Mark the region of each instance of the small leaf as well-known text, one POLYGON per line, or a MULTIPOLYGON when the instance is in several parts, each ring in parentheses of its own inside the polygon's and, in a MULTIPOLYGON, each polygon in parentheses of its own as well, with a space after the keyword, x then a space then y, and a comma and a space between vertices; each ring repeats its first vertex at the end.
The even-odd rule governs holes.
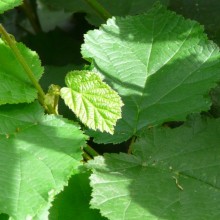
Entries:
POLYGON ((43 219, 47 214, 55 195, 59 193, 67 183, 72 174, 78 172, 78 167, 81 163, 82 158, 81 153, 81 149, 85 144, 86 137, 80 130, 78 125, 59 116, 49 115, 45 115, 41 106, 36 102, 31 104, 5 105, 0 107, 0 198, 0 213, 7 214, 16 220, 33 219, 37 216, 42 216, 36 219, 43 219))
POLYGON ((93 191, 91 204, 93 208, 100 209, 102 214, 112 220, 142 220, 146 219, 155 220, 169 220, 173 219, 184 220, 190 220, 209 219, 215 220, 220 219, 220 177, 219 173, 220 165, 220 119, 204 120, 198 118, 190 121, 178 128, 172 129, 163 127, 148 129, 138 141, 133 145, 132 154, 107 154, 103 157, 99 156, 92 161, 90 161, 88 166, 92 169, 93 173, 90 178, 93 191))
POLYGON ((119 118, 121 118, 121 108, 123 104, 118 94, 113 90, 105 83, 101 79, 96 73, 84 71, 74 71, 67 74, 66 79, 66 84, 68 88, 65 87, 61 89, 61 96, 64 100, 66 104, 76 115, 85 125, 92 129, 98 129, 103 132, 104 131, 113 134, 114 130, 114 126, 119 118))
POLYGON ((6 11, 14 8, 15 7, 16 7, 22 4, 23 0, 0 0, 0 14, 1 14, 6 11))
MULTIPOLYGON (((9 46, 0 39, 0 105, 5 104, 14 104, 27 102, 29 103, 34 101, 37 97, 37 91, 28 77, 26 73, 21 65, 15 57, 9 46)), ((41 66, 41 62, 36 52, 32 51, 23 44, 21 43, 17 43, 17 47, 29 66, 38 81, 40 79, 43 73, 43 67, 41 66)))

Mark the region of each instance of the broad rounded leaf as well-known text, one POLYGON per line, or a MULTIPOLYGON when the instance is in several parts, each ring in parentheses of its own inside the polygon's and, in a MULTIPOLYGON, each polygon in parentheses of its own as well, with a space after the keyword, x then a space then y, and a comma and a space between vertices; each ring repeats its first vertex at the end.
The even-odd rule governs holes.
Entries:
MULTIPOLYGON (((121 16, 128 15, 133 15, 145 12, 151 8, 158 0, 146 0, 110 0, 112 1, 106 0, 100 0, 102 1, 98 1, 110 14, 114 16, 116 15, 121 16)), ((98 13, 85 2, 87 1, 81 0, 68 1, 58 0, 41 0, 43 3, 49 6, 49 8, 53 7, 60 10, 64 9, 65 10, 73 12, 73 13, 78 12, 83 12, 87 13, 87 20, 92 24, 98 26, 104 22, 106 22, 97 14, 98 13)), ((159 1, 165 5, 167 5, 169 1, 170 0, 161 0, 159 1)))
POLYGON ((206 36, 203 32, 203 28, 196 22, 184 19, 183 17, 167 10, 163 7, 157 6, 146 14, 131 17, 121 18, 117 17, 108 20, 107 24, 102 26, 99 30, 89 31, 85 38, 85 43, 82 47, 82 53, 84 57, 89 60, 93 59, 96 70, 103 74, 107 83, 108 83, 119 93, 125 105, 122 110, 122 119, 118 121, 114 136, 104 135, 96 133, 97 141, 107 140, 107 142, 117 142, 124 141, 144 127, 160 124, 166 121, 172 121, 185 120, 186 115, 193 112, 198 112, 209 109, 211 103, 208 94, 210 90, 220 78, 220 55, 218 47, 212 42, 207 40, 206 36))
POLYGON ((76 115, 85 125, 92 129, 109 132, 111 135, 114 131, 114 126, 119 118, 121 118, 121 107, 123 104, 118 94, 113 90, 105 83, 101 79, 96 73, 85 71, 74 71, 67 74, 66 79, 66 84, 68 88, 65 87, 61 89, 61 96, 64 100, 66 104, 76 115))
POLYGON ((24 0, 0 0, 0 14, 4 12, 5 11, 12 9, 17 6, 21 5, 23 1, 24 0))
MULTIPOLYGON (((5 104, 14 104, 28 102, 28 103, 34 101, 37 97, 37 91, 28 77, 20 63, 18 62, 13 53, 8 45, 6 45, 0 38, 0 105, 5 104)), ((43 67, 41 67, 41 63, 37 54, 31 50, 21 43, 17 43, 17 47, 25 59, 27 63, 33 72, 37 80, 39 80, 43 73, 43 67)))
POLYGON ((52 115, 44 115, 43 110, 37 103, 26 105, 18 105, 14 106, 10 105, 1 106, 0 109, 0 195, 0 213, 7 214, 16 220, 27 219, 35 219, 36 216, 41 216, 37 219, 45 219, 42 216, 48 215, 48 210, 55 195, 59 193, 63 188, 72 174, 77 171, 81 159, 81 148, 85 143, 86 137, 79 129, 78 125, 60 117, 52 115))
POLYGON ((100 156, 89 162, 89 166, 94 171, 90 178, 93 190, 91 203, 93 208, 99 208, 102 214, 112 220, 141 220, 145 219, 156 220, 169 220, 173 219, 184 220, 189 220, 210 219, 215 220, 220 219, 220 178, 219 174, 220 164, 220 119, 214 120, 202 120, 198 119, 176 129, 164 128, 154 128, 147 131, 133 146, 133 155, 125 154, 106 154, 104 158, 100 156))

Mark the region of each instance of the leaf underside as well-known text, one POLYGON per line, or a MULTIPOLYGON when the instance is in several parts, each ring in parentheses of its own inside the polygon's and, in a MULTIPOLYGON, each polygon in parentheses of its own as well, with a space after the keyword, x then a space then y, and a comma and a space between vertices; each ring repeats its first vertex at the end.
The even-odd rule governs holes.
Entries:
POLYGON ((76 172, 80 163, 81 157, 81 152, 80 148, 85 145, 86 136, 82 134, 78 126, 67 120, 57 116, 51 115, 44 115, 43 110, 36 102, 28 105, 18 105, 14 106, 10 105, 1 106, 0 109, 0 188, 0 213, 5 213, 17 220, 26 219, 32 219, 37 216, 42 216, 48 210, 55 195, 61 191, 63 187, 67 182, 72 173, 76 172))
POLYGON ((133 219, 138 220, 149 219, 153 220, 164 219, 192 220, 207 219, 220 219, 220 180, 219 173, 220 149, 219 145, 220 141, 220 119, 205 121, 207 120, 195 119, 176 129, 160 128, 149 129, 133 146, 133 155, 123 154, 107 154, 103 157, 96 157, 94 161, 89 162, 89 167, 94 171, 90 178, 93 190, 91 203, 92 207, 100 209, 102 214, 112 220, 129 220, 133 219))
POLYGON ((64 100, 66 104, 86 126, 92 129, 98 129, 102 132, 105 131, 113 134, 115 125, 117 120, 121 117, 121 106, 123 105, 121 99, 116 92, 111 89, 106 83, 102 82, 101 78, 95 73, 90 72, 86 71, 73 71, 68 73, 65 80, 68 87, 61 88, 61 96, 64 100))
POLYGON ((143 127, 157 125, 167 121, 175 121, 184 120, 189 113, 196 112, 200 112, 209 109, 211 103, 208 94, 210 90, 220 78, 220 56, 218 47, 212 42, 207 40, 206 36, 203 32, 202 26, 195 22, 184 18, 171 12, 160 6, 157 6, 147 13, 143 15, 123 18, 116 17, 108 20, 106 25, 102 25, 99 30, 90 31, 85 36, 85 43, 82 47, 82 51, 83 57, 89 60, 93 60, 96 71, 100 72, 104 77, 106 82, 119 93, 125 105, 122 110, 122 119, 118 121, 113 136, 96 132, 92 133, 98 143, 116 143, 124 141, 141 130, 143 127))

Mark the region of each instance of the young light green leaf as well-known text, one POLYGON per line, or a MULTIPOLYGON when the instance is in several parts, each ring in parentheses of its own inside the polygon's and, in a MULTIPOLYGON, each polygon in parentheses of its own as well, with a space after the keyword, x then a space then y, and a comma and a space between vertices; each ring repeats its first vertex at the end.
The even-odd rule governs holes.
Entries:
POLYGON ((121 118, 121 108, 123 104, 119 95, 106 84, 102 80, 97 74, 92 72, 86 71, 73 71, 68 73, 65 80, 68 88, 65 87, 61 89, 60 93, 66 104, 86 126, 92 129, 98 129, 102 132, 105 131, 113 135, 114 130, 114 126, 119 118, 121 118))
POLYGON ((133 219, 138 220, 149 219, 153 220, 176 219, 181 220, 216 219, 220 219, 220 178, 219 174, 220 164, 220 149, 219 145, 220 141, 220 119, 214 120, 207 120, 196 119, 176 129, 164 128, 156 128, 148 130, 134 145, 132 154, 106 154, 103 158, 102 156, 96 157, 94 161, 90 161, 88 166, 94 171, 90 178, 93 190, 91 203, 92 207, 100 209, 102 214, 112 220, 129 220, 133 219))
POLYGON ((127 139, 144 127, 160 124, 166 121, 170 121, 185 120, 186 115, 193 112, 199 112, 209 109, 211 102, 208 94, 210 90, 220 78, 220 55, 218 47, 212 42, 207 40, 207 36, 203 32, 203 28, 196 22, 184 19, 183 17, 167 10, 163 7, 157 6, 146 14, 136 16, 123 18, 117 17, 110 20, 98 30, 89 31, 85 38, 85 43, 82 47, 82 53, 84 57, 89 60, 93 60, 97 71, 104 75, 106 82, 110 84, 120 95, 125 105, 122 114, 122 120, 118 120, 114 135, 110 136, 106 134, 96 133, 96 142, 121 142, 127 139))
POLYGON ((47 215, 47 210, 50 207, 55 195, 59 193, 67 183, 68 180, 74 172, 78 172, 77 170, 81 160, 81 149, 85 144, 86 136, 80 130, 78 125, 71 122, 58 116, 50 115, 44 115, 42 107, 35 103, 27 105, 21 104, 16 106, 12 105, 5 105, 0 107, 0 198, 0 213, 7 214, 16 220, 27 219, 35 219, 36 216, 43 216, 47 215))
MULTIPOLYGON (((35 89, 20 63, 18 61, 11 50, 7 44, 0 39, 0 105, 5 104, 14 104, 27 102, 29 103, 33 101, 37 98, 37 90, 35 89)), ((21 43, 16 43, 19 50, 24 57, 27 63, 33 72, 37 80, 39 80, 43 73, 43 67, 41 67, 41 63, 37 54, 31 50, 21 43)))
POLYGON ((23 0, 0 0, 0 14, 1 14, 6 11, 14 8, 15 7, 16 7, 22 4, 23 0))

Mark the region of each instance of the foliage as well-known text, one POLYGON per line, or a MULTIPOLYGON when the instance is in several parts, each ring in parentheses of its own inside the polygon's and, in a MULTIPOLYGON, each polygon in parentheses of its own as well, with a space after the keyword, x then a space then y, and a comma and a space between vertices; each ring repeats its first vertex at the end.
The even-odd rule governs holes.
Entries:
MULTIPOLYGON (((25 71, 20 64, 18 60, 14 59, 13 53, 8 46, 4 41, 0 40, 0 49, 1 53, 0 56, 0 60, 1 64, 3 64, 0 70, 0 87, 1 85, 0 94, 0 104, 14 104, 28 102, 33 102, 37 97, 37 92, 36 90, 25 73, 25 71)), ((21 43, 15 43, 17 48, 19 50, 34 74, 34 75, 38 81, 43 73, 43 71, 39 58, 36 53, 32 51, 26 47, 21 43)))
POLYGON ((121 107, 123 104, 120 98, 115 91, 112 90, 108 85, 104 83, 98 75, 92 72, 84 71, 76 71, 74 72, 69 72, 66 77, 66 85, 68 86, 61 89, 60 93, 66 104, 76 115, 80 120, 90 128, 95 129, 93 130, 99 129, 101 132, 106 131, 113 135, 114 131, 114 126, 119 118, 121 118, 121 107))
POLYGON ((218 47, 211 42, 207 42, 206 36, 202 34, 202 28, 196 22, 190 21, 186 21, 181 17, 166 11, 162 8, 156 8, 147 14, 133 17, 110 19, 107 24, 102 26, 99 30, 90 31, 85 37, 85 43, 82 47, 82 53, 84 57, 93 59, 97 70, 105 76, 105 80, 115 88, 122 98, 125 105, 122 112, 123 116, 118 122, 114 136, 103 134, 94 134, 98 142, 111 142, 115 143, 124 141, 134 135, 144 127, 157 125, 169 120, 173 121, 184 120, 187 114, 191 112, 198 112, 209 109, 210 103, 210 99, 207 95, 214 82, 220 80, 219 69, 220 69, 218 47))
POLYGON ((65 1, 25 0, 23 1, 0 1, 0 22, 0 103, 0 220, 7 219, 19 220, 28 219, 40 220, 79 219, 141 220, 146 219, 187 219, 191 220, 204 219, 219 219, 220 198, 219 191, 219 154, 220 130, 219 107, 220 55, 218 45, 208 39, 213 39, 218 43, 218 30, 213 30, 207 17, 209 7, 204 8, 205 2, 201 0, 201 5, 191 1, 191 13, 187 12, 188 5, 179 1, 165 0, 154 5, 155 1, 123 1, 89 0, 65 1), (203 26, 196 21, 185 19, 189 17, 197 19, 205 26, 206 36, 203 26), (195 6, 204 16, 193 12, 195 6), (52 21, 44 20, 50 16, 55 16, 52 21), (13 18, 13 22, 9 23, 6 18, 13 18), (86 13, 86 21, 80 11, 86 13), (59 19, 59 27, 55 28, 55 24, 59 19), (5 30, 13 30, 13 36, 5 30), (178 15, 172 11, 177 11, 185 16, 178 15))
POLYGON ((2 13, 19 5, 22 4, 22 0, 10 0, 6 1, 4 0, 0 0, 0 13, 2 13))
POLYGON ((93 198, 91 203, 93 207, 101 209, 101 213, 111 219, 117 220, 122 219, 205 219, 219 219, 220 215, 218 211, 220 198, 219 191, 219 179, 218 174, 220 154, 219 142, 220 120, 206 120, 199 117, 187 121, 184 125, 176 129, 164 128, 154 128, 146 130, 138 139, 132 148, 132 155, 124 154, 106 154, 104 158, 100 156, 91 161, 88 166, 94 170, 94 174, 90 177, 93 190, 92 194, 93 198))
MULTIPOLYGON (((100 16, 96 11, 96 8, 92 8, 88 3, 92 3, 94 1, 86 0, 87 1, 82 0, 68 1, 63 2, 62 0, 40 0, 44 3, 50 7, 54 8, 55 9, 63 9, 67 11, 75 12, 82 11, 87 13, 87 18, 89 22, 97 26, 98 26, 104 22, 105 22, 105 19, 100 16)), ((138 13, 142 13, 145 12, 150 9, 155 2, 155 0, 148 0, 147 5, 145 0, 134 0, 126 1, 128 0, 113 1, 103 0, 99 2, 108 10, 108 12, 112 15, 119 15, 121 16, 129 14, 134 15, 138 13)), ((168 0, 162 0, 161 3, 166 4, 164 5, 168 4, 168 0)))

